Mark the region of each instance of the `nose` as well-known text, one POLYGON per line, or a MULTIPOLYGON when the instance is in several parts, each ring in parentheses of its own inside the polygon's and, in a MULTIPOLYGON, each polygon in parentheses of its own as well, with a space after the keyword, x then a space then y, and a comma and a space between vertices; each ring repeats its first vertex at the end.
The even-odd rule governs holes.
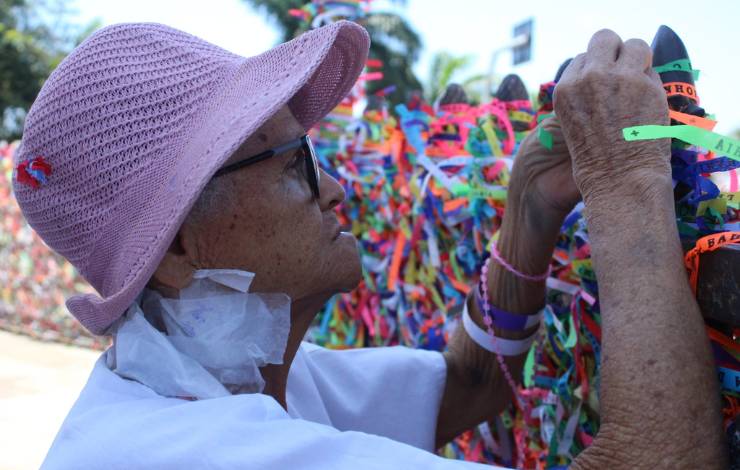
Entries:
POLYGON ((323 213, 324 212, 332 209, 344 201, 346 197, 346 193, 343 187, 337 180, 322 169, 319 169, 321 174, 319 188, 320 195, 319 202, 320 207, 323 213))

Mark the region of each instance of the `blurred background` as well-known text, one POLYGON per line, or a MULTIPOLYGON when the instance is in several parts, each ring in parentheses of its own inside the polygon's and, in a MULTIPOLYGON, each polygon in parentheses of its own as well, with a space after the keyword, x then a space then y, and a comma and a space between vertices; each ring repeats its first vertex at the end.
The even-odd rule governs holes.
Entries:
MULTIPOLYGON (((68 53, 95 29, 119 22, 158 22, 189 32, 243 56, 255 55, 308 29, 299 12, 309 2, 302 0, 114 0, 0 0, 0 331, 0 392, 0 469, 37 468, 106 341, 87 334, 66 311, 63 300, 73 293, 91 290, 70 265, 48 249, 25 223, 11 195, 12 152, 22 135, 24 117, 47 76, 68 53)), ((659 25, 666 24, 678 32, 690 51, 694 68, 701 70, 700 95, 720 121, 714 131, 740 138, 740 113, 733 90, 738 87, 740 64, 736 59, 740 2, 728 0, 710 2, 622 0, 618 2, 583 1, 407 0, 375 0, 361 21, 371 34, 373 44, 370 57, 383 63, 383 75, 367 83, 367 97, 382 95, 388 107, 418 99, 431 104, 438 102, 450 82, 461 84, 472 105, 489 101, 504 76, 514 72, 522 78, 534 102, 541 84, 551 80, 562 61, 584 51, 591 35, 600 28, 614 29, 623 39, 638 37, 650 42, 659 25)))
MULTIPOLYGON (((555 3, 550 1, 504 2, 492 0, 400 0, 377 0, 372 2, 374 13, 365 25, 370 31, 374 42, 373 55, 390 65, 378 87, 391 83, 397 86, 396 101, 402 101, 407 92, 422 91, 431 102, 444 83, 452 80, 466 84, 482 93, 481 78, 490 73, 492 57, 501 47, 511 43, 515 26, 532 20, 531 59, 514 66, 509 51, 499 54, 492 69, 497 78, 516 71, 528 86, 535 87, 553 73, 564 59, 584 51, 591 35, 600 28, 611 28, 624 39, 635 37, 650 42, 659 24, 666 24, 678 32, 694 53, 694 65, 702 71, 702 99, 713 103, 713 113, 722 117, 716 130, 721 133, 740 130, 740 116, 729 93, 736 87, 740 65, 730 50, 737 42, 736 22, 740 14, 740 4, 731 0, 714 1, 701 6, 687 1, 655 2, 624 0, 617 3, 578 0, 555 3)), ((293 36, 300 28, 300 22, 287 11, 305 5, 304 0, 212 0, 208 1, 130 0, 123 2, 100 0, 3 0, 0 4, 2 31, 0 110, 4 116, 0 138, 11 140, 19 135, 23 112, 31 103, 45 77, 66 54, 92 31, 102 26, 122 22, 146 21, 163 23, 187 31, 243 56, 255 55, 293 36)))

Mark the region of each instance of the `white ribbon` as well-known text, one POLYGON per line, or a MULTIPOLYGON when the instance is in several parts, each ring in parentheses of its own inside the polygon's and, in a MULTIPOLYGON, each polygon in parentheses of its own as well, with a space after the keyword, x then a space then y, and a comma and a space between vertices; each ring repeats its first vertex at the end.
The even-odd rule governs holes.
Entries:
POLYGON ((490 352, 498 353, 504 356, 516 356, 527 352, 537 335, 537 331, 528 337, 520 340, 514 340, 497 337, 492 337, 489 333, 478 326, 472 319, 469 314, 468 307, 466 301, 463 311, 463 327, 468 334, 477 344, 490 352))

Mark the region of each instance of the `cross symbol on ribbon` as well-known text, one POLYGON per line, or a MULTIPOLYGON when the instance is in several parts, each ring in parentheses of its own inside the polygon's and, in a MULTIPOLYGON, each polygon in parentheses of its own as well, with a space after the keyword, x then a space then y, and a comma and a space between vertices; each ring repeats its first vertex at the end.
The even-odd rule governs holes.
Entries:
POLYGON ((637 130, 633 130, 631 133, 631 135, 635 137, 639 135, 639 132, 637 130))

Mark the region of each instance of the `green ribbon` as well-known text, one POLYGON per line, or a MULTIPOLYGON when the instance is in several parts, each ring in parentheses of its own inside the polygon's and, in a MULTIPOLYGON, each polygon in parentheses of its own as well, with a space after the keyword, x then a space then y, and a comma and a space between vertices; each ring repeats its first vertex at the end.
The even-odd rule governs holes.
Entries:
POLYGON ((506 190, 498 189, 490 189, 482 187, 476 187, 463 183, 457 183, 452 188, 452 192, 455 197, 466 197, 473 199, 490 198, 496 200, 506 200, 507 194, 506 190))
POLYGON ((554 113, 550 113, 546 114, 542 114, 538 116, 537 120, 538 124, 542 122, 544 120, 550 117, 554 116, 554 113))
POLYGON ((692 68, 691 62, 687 59, 680 59, 665 64, 660 66, 652 67, 658 73, 664 73, 669 72, 680 71, 692 73, 694 80, 698 80, 699 78, 700 71, 692 68))
POLYGON ((534 383, 533 379, 534 375, 535 353, 535 347, 531 347, 529 351, 523 369, 523 383, 526 388, 531 388, 534 383))
MULTIPOLYGON (((553 144, 553 138, 552 133, 546 130, 540 125, 538 128, 538 137, 541 145, 549 150, 552 150, 553 144)), ((543 114, 538 116, 538 124, 550 117, 554 116, 554 113, 549 113, 547 114, 543 114)))
POLYGON ((568 318, 568 322, 569 334, 565 341, 563 345, 565 349, 571 349, 576 346, 577 340, 576 329, 573 323, 573 317, 571 314, 568 318))
POLYGON ((649 140, 665 138, 673 138, 678 139, 693 145, 698 146, 735 160, 740 161, 740 140, 725 136, 693 126, 685 125, 668 126, 654 125, 628 127, 623 129, 623 136, 626 141, 649 140))
POLYGON ((538 127, 538 134, 539 140, 542 146, 551 151, 553 147, 553 137, 551 133, 543 128, 545 127, 538 127))

